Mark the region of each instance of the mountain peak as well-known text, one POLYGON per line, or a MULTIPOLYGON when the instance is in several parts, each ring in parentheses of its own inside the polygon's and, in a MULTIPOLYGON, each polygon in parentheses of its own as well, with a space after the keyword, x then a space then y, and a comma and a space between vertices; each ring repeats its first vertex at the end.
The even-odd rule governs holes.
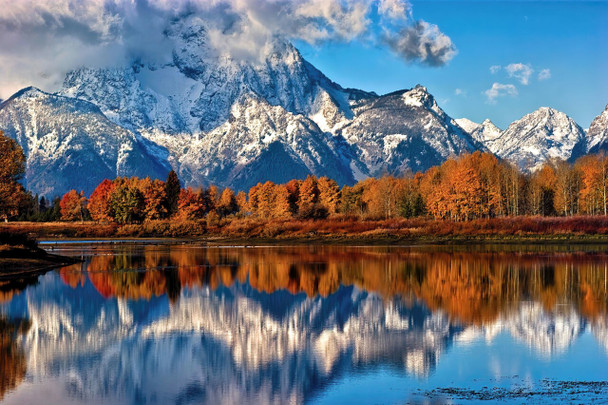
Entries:
POLYGON ((585 132, 575 121, 564 113, 549 107, 542 107, 512 123, 490 147, 491 151, 503 158, 510 160, 525 169, 533 170, 549 159, 557 158, 565 160, 573 160, 585 152, 585 132))
POLYGON ((592 122, 587 132, 587 153, 595 153, 608 150, 608 104, 603 112, 598 115, 592 122))

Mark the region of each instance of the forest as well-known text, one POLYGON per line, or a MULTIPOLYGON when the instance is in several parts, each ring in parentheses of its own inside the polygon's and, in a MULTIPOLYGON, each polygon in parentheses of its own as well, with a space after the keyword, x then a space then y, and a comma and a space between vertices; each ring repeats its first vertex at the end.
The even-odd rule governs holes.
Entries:
POLYGON ((29 193, 18 183, 25 170, 25 158, 17 143, 2 135, 0 186, 0 219, 38 222, 61 221, 94 221, 99 224, 127 225, 154 222, 196 222, 208 226, 226 225, 245 220, 272 221, 341 221, 360 222, 420 219, 460 223, 493 218, 542 217, 605 216, 608 210, 608 157, 602 154, 585 156, 572 163, 561 160, 550 160, 532 173, 523 172, 515 166, 488 153, 477 152, 453 157, 423 173, 412 173, 399 177, 389 175, 362 180, 352 186, 339 186, 337 182, 327 177, 309 176, 302 180, 294 179, 284 184, 276 184, 270 181, 259 183, 246 192, 212 186, 201 188, 183 187, 175 172, 171 171, 165 181, 134 177, 103 180, 89 196, 74 189, 52 200, 29 193))

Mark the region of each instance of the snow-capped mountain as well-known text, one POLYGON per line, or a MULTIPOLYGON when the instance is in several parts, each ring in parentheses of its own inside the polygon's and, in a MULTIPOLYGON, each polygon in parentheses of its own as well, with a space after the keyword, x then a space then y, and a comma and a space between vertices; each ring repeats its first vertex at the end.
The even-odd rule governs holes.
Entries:
POLYGON ((43 195, 52 195, 74 188, 90 193, 102 179, 128 175, 165 177, 170 169, 168 165, 163 162, 166 152, 108 120, 97 106, 85 101, 46 93, 34 88, 28 88, 19 92, 0 105, 0 127, 8 136, 17 140, 22 147, 27 157, 25 184, 27 188, 43 195))
MULTIPOLYGON (((33 191, 42 194, 58 194, 75 187, 87 191, 104 178, 119 175, 162 177, 169 166, 173 167, 186 185, 216 185, 245 189, 261 181, 283 182, 292 178, 302 178, 309 174, 332 177, 342 184, 349 184, 371 175, 424 170, 450 156, 482 147, 438 107, 432 96, 422 87, 381 96, 360 90, 343 88, 330 80, 304 59, 291 44, 278 38, 272 42, 263 60, 236 60, 219 52, 210 45, 205 22, 195 16, 172 21, 164 33, 173 47, 163 62, 136 60, 126 66, 94 69, 84 67, 68 73, 57 97, 69 105, 96 105, 95 116, 106 126, 90 125, 74 129, 59 125, 68 121, 78 125, 89 121, 86 110, 77 121, 78 109, 74 107, 67 117, 61 108, 45 114, 37 113, 46 98, 37 103, 23 103, 18 112, 3 113, 0 129, 18 140, 28 155, 27 186, 33 191), (92 161, 115 150, 132 148, 122 137, 132 139, 134 149, 149 157, 137 170, 115 169, 116 164, 107 162, 100 168, 92 161), (59 151, 71 149, 63 143, 75 141, 88 162, 66 176, 59 170, 64 164, 59 151), (52 125, 57 138, 53 151, 29 147, 48 135, 37 130, 52 125), (107 145, 102 149, 81 141, 71 133, 78 132, 91 139, 105 138, 107 145), (21 124, 36 115, 37 121, 26 130, 21 124), (46 170, 42 170, 37 161, 46 161, 46 170)), ((4 103, 0 109, 7 109, 11 103, 4 103)))
POLYGON ((593 120, 587 132, 587 153, 595 153, 608 150, 608 104, 604 111, 593 120))
POLYGON ((487 119, 480 124, 464 118, 460 118, 455 120, 459 126, 465 130, 469 134, 477 141, 487 147, 491 152, 492 150, 493 142, 502 134, 502 130, 495 125, 491 120, 487 119))
MULTIPOLYGON (((110 68, 81 68, 68 73, 61 90, 55 95, 25 89, 0 105, 0 129, 20 142, 28 158, 26 186, 34 192, 49 196, 63 193, 74 187, 89 193, 101 180, 118 176, 149 176, 163 179, 170 168, 174 168, 185 185, 202 186, 213 184, 244 190, 259 182, 269 180, 279 183, 311 174, 332 177, 341 184, 350 184, 370 176, 420 171, 441 163, 450 156, 477 150, 488 150, 525 168, 532 168, 552 157, 570 158, 585 151, 583 130, 563 113, 544 108, 526 116, 503 132, 488 120, 480 124, 449 118, 423 86, 384 95, 340 87, 305 60, 292 44, 277 37, 270 43, 261 59, 235 59, 212 46, 205 22, 198 17, 188 16, 170 22, 163 32, 170 47, 164 56, 151 61, 138 59, 110 68)), ((588 146, 600 148, 607 124, 604 119, 590 129, 588 146)))
POLYGON ((563 113, 547 107, 542 107, 532 113, 526 115, 519 120, 512 123, 505 131, 488 143, 489 149, 498 156, 514 163, 524 169, 533 170, 549 159, 556 158, 567 160, 572 160, 585 153, 586 147, 585 132, 574 120, 563 113))
POLYGON ((434 165, 440 164, 451 155, 483 149, 482 145, 478 143, 439 107, 434 99, 423 86, 419 85, 412 89, 395 92, 380 97, 364 99, 353 105, 354 118, 345 122, 335 133, 345 138, 362 162, 369 175, 376 176, 384 174, 399 174, 409 171, 423 171, 434 165))

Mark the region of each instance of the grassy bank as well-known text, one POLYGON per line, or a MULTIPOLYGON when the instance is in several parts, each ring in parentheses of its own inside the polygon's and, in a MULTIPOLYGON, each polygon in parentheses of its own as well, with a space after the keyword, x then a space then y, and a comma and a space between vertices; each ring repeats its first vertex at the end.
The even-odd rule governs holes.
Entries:
POLYGON ((407 242, 411 243, 514 242, 608 242, 608 217, 579 216, 575 217, 522 217, 486 219, 466 222, 440 221, 421 218, 409 219, 367 220, 345 217, 337 217, 324 220, 265 220, 254 218, 229 218, 212 221, 149 221, 139 224, 124 225, 70 222, 37 223, 17 222, 0 225, 0 233, 18 233, 41 239, 104 238, 184 238, 216 242, 239 242, 243 243, 264 242, 271 243, 294 242, 361 243, 394 243, 407 242))

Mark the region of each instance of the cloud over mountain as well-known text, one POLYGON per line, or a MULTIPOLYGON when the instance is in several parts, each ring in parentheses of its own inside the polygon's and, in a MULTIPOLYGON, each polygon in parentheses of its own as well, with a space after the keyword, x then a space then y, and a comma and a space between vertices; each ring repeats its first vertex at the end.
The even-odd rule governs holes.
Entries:
POLYGON ((411 4, 406 0, 273 0, 59 0, 48 2, 33 0, 0 0, 0 48, 4 51, 0 55, 0 97, 6 97, 18 89, 28 85, 35 85, 51 90, 60 85, 66 72, 85 64, 89 67, 119 65, 129 58, 162 62, 171 47, 165 29, 171 20, 185 15, 196 16, 206 21, 209 28, 209 40, 218 53, 237 59, 263 60, 274 38, 279 37, 316 44, 331 41, 346 42, 357 40, 387 46, 407 61, 437 66, 447 63, 455 54, 455 48, 450 38, 435 25, 413 18, 411 4))

